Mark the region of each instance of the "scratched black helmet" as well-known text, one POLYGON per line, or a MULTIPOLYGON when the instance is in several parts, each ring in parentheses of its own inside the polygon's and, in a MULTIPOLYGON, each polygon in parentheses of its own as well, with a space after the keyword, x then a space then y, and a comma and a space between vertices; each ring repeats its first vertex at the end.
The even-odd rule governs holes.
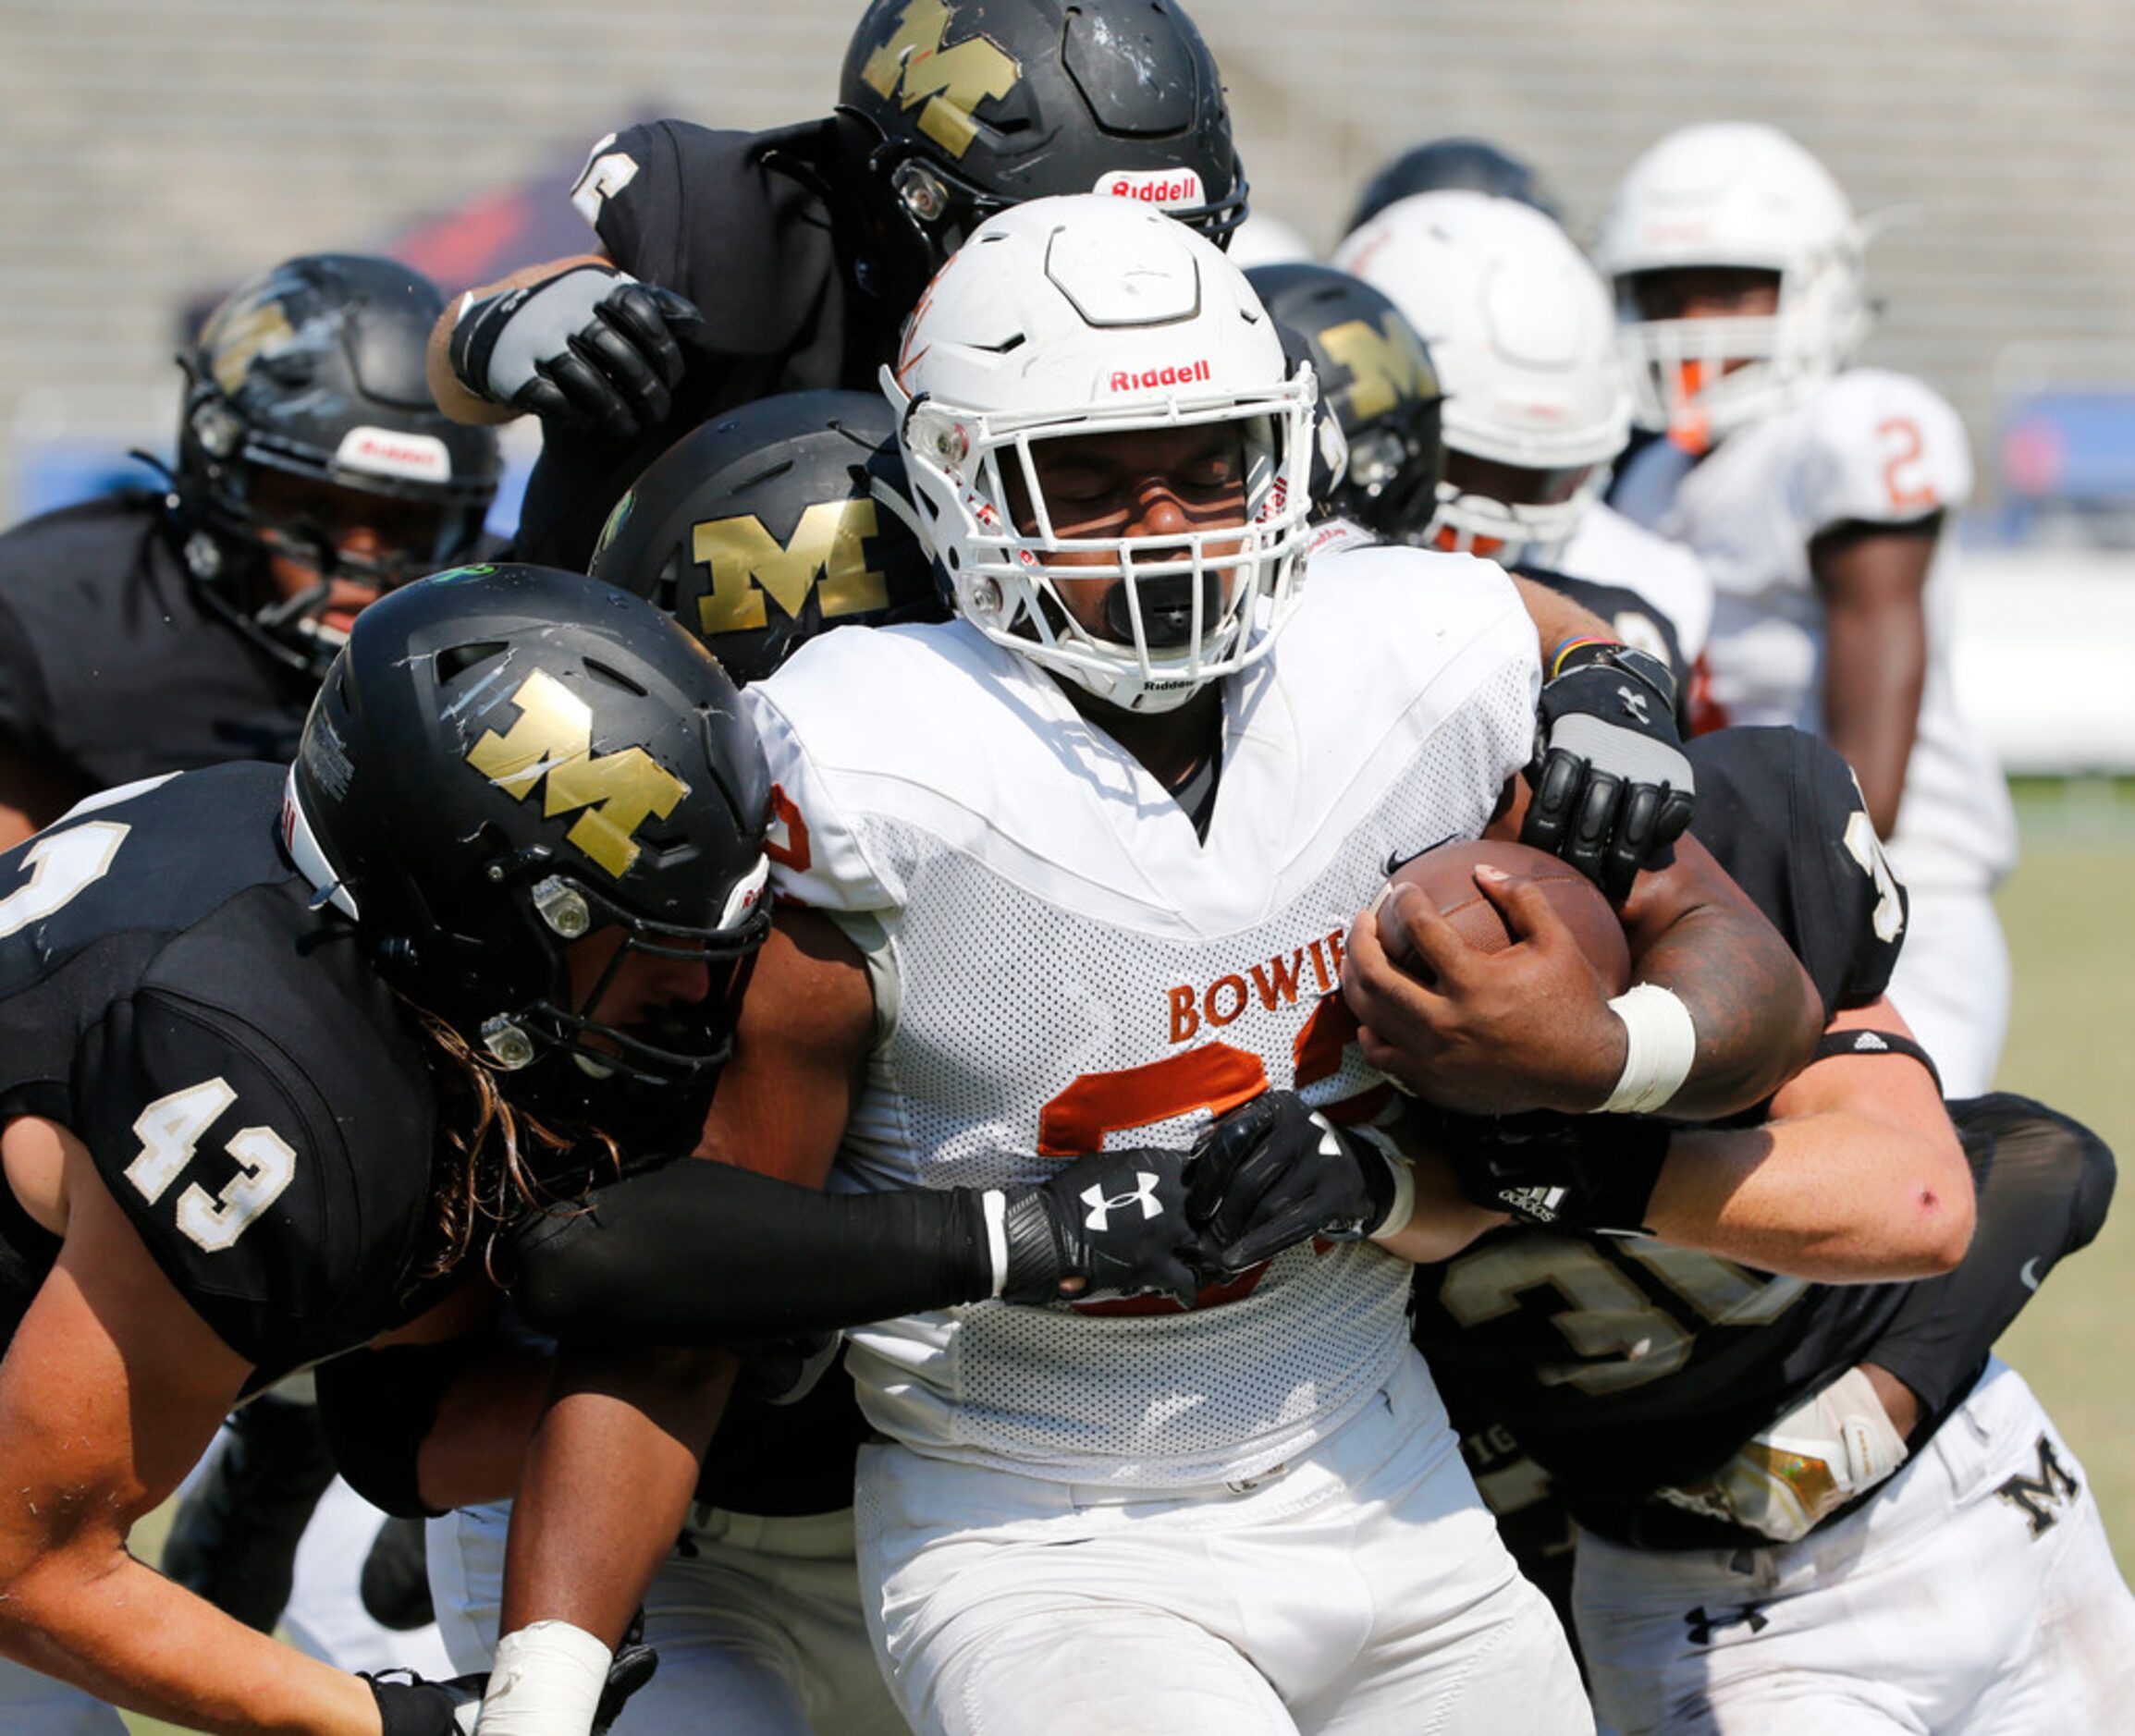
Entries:
POLYGON ((473 549, 499 479, 498 444, 494 431, 454 423, 436 407, 425 378, 425 345, 443 303, 430 281, 388 258, 322 253, 290 258, 244 282, 220 303, 179 361, 186 376, 175 480, 178 506, 192 527, 185 556, 209 604, 282 661, 322 673, 346 632, 325 615, 330 581, 337 573, 382 590, 465 558, 473 549), (280 555, 317 576, 310 591, 286 598, 259 584, 260 562, 280 555), (362 522, 362 539, 350 538, 336 519, 362 522))
POLYGON ((1444 464, 1441 430, 1442 397, 1427 346, 1384 292, 1344 271, 1308 263, 1254 267, 1245 274, 1270 312, 1294 340, 1319 377, 1321 409, 1334 417, 1348 452, 1345 469, 1323 489, 1316 480, 1316 509, 1355 520, 1384 538, 1396 539, 1420 532, 1434 513, 1444 464))
POLYGON ((807 640, 830 628, 947 618, 931 564, 909 526, 910 509, 893 411, 880 394, 819 390, 761 398, 693 429, 651 466, 613 509, 591 560, 591 574, 652 601, 702 638, 736 681, 744 684, 770 674, 807 640))
POLYGON ((386 978, 519 1080, 516 1096, 582 1108, 587 1080, 675 1085, 705 1081, 727 1053, 734 979, 767 934, 768 772, 737 689, 701 643, 644 601, 577 574, 505 564, 448 571, 397 590, 359 616, 314 703, 290 777, 284 830, 294 862, 359 927, 386 978), (632 951, 709 964, 706 996, 626 1027, 600 1021, 600 996, 632 951))
POLYGON ((841 77, 838 112, 871 232, 865 251, 876 291, 902 311, 966 236, 1003 206, 1051 194, 1110 192, 1163 209, 1221 242, 1245 215, 1247 191, 1215 61, 1195 25, 1174 0, 873 0, 855 31, 841 77))
POLYGON ((1473 190, 1519 201, 1563 223, 1562 209, 1552 190, 1532 165, 1486 141, 1466 137, 1447 137, 1426 141, 1406 150, 1382 167, 1366 186, 1343 233, 1352 233, 1395 202, 1417 193, 1452 189, 1473 190))

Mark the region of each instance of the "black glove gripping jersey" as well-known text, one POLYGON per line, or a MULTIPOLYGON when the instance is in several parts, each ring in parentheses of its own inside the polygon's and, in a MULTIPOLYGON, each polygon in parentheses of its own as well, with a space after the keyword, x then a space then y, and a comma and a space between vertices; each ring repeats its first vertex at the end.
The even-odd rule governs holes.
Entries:
POLYGON ((45 514, 0 535, 0 741, 75 773, 89 789, 104 789, 168 772, 241 759, 286 759, 293 755, 315 684, 279 665, 205 608, 187 574, 159 495, 129 492, 45 514))
POLYGON ((545 427, 542 454, 529 481, 515 552, 524 559, 583 571, 609 509, 650 463, 690 429, 728 409, 780 392, 832 387, 874 391, 878 363, 889 359, 902 309, 887 309, 855 289, 829 199, 836 174, 835 127, 828 120, 759 133, 717 131, 679 120, 656 120, 632 127, 597 145, 572 196, 596 229, 604 251, 625 272, 688 297, 705 316, 704 332, 684 348, 685 369, 667 422, 631 441, 558 426, 545 427))
MULTIPOLYGON (((1463 1432, 1503 1424, 1556 1480, 1580 1522, 1603 1534, 1652 1547, 1716 1547, 1760 1538, 1650 1498, 1654 1489, 1694 1482, 1722 1464, 1748 1437, 1859 1360, 1898 1313, 1909 1285, 1817 1286, 1647 1239, 1591 1240, 1513 1228, 1490 1234, 1450 1263, 1418 1271, 1417 1339, 1463 1432)), ((1700 794, 1694 832, 1785 936, 1831 1012, 1879 996, 1896 960, 1904 921, 1903 895, 1885 865, 1849 770, 1827 743, 1792 728, 1718 731, 1687 743, 1700 794)))
MULTIPOLYGON (((422 1309, 410 1278, 424 1243, 432 1175, 433 1098, 420 1036, 403 1009, 363 960, 354 929, 337 914, 311 911, 312 888, 284 859, 276 837, 284 769, 231 764, 111 793, 0 858, 0 1116, 34 1113, 67 1126, 89 1148, 102 1178, 159 1265, 221 1339, 257 1367, 252 1385, 356 1345, 422 1309)), ((10 1336, 57 1251, 8 1198, 0 1220, 0 1314, 10 1336)))

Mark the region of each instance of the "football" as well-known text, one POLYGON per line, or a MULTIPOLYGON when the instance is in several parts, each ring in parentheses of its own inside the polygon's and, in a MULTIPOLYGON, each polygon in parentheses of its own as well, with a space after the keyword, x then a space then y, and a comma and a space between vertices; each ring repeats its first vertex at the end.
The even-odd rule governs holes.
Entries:
MULTIPOLYGON (((1463 939, 1480 951, 1499 952, 1513 945, 1513 937, 1497 908, 1476 883, 1472 873, 1478 865, 1491 865, 1535 882, 1573 934, 1611 996, 1622 993, 1631 981, 1628 947, 1618 915, 1596 885, 1574 866, 1549 852, 1512 841, 1480 840, 1442 844, 1399 865, 1388 884, 1410 886, 1426 896, 1463 939)), ((1416 963, 1405 932, 1392 924, 1380 936, 1390 957, 1407 967, 1416 963)))

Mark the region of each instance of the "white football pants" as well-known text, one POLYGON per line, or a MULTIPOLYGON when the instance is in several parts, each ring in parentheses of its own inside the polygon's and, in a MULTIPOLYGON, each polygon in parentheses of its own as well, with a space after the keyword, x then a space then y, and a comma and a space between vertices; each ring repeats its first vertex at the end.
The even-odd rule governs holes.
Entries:
POLYGON ((1889 984, 1888 995, 1935 1063, 1946 1098, 1972 1097, 1991 1091, 2006 1032, 2011 989, 2011 967, 2004 935, 1988 891, 1908 887, 1909 911, 1904 944, 1889 984))
POLYGON ((1102 1730, 1107 1736, 1500 1735, 1591 1731, 1592 1723, 1562 1630, 1543 1597, 1517 1574, 1468 1478, 1429 1375, 1412 1351, 1368 1406, 1298 1462, 1247 1487, 1153 1492, 1063 1484, 926 1457, 897 1446, 862 1449, 858 1511, 862 1583, 881 1587, 870 1612, 905 1715, 929 1736, 1032 1736, 1033 1732, 1102 1730))
POLYGON ((2020 1377, 1995 1361, 1963 1406, 1864 1509, 1794 1544, 1736 1551, 1639 1551, 1581 1534, 1573 1603, 1599 1714, 1626 1736, 2080 1736, 2127 1729, 2135 1710, 2135 1603, 2116 1565, 2083 1471, 2020 1377))
MULTIPOLYGON (((644 1600, 645 1637, 660 1658, 653 1681, 633 1695, 613 1727, 613 1736, 895 1736, 905 1730, 881 1678, 860 1610, 851 1510, 789 1518, 766 1518, 693 1507, 684 1536, 658 1571, 644 1600)), ((509 1502, 448 1513, 427 1527, 427 1560, 441 1631, 457 1673, 488 1669, 497 1637, 509 1502)))

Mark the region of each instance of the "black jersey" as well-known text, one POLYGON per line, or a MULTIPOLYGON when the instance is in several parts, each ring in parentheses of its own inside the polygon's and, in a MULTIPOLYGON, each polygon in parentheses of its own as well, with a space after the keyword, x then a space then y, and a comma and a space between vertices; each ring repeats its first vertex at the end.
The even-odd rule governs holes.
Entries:
POLYGON ((636 125, 597 145, 572 197, 593 222, 605 251, 623 271, 686 296, 705 314, 705 334, 684 350, 686 368, 666 422, 630 441, 550 423, 526 492, 515 553, 523 559, 583 570, 608 512, 636 477, 681 435, 723 410, 775 394, 814 388, 875 389, 877 366, 890 357, 899 314, 860 291, 830 201, 836 175, 835 126, 828 120, 761 133, 723 132, 669 118, 636 125))
MULTIPOLYGON (((1417 1336, 1461 1429, 1503 1424, 1559 1483, 1577 1518, 1601 1534, 1663 1547, 1721 1546, 1742 1539, 1730 1528, 1653 1498, 1655 1489, 1694 1482, 1716 1469, 1749 1436, 1859 1360, 1905 1300, 1906 1284, 1822 1287, 1646 1239, 1583 1239, 1515 1227, 1491 1233, 1445 1265, 1418 1271, 1417 1336)), ((1699 790, 1696 833, 1787 938, 1831 1009, 1880 994, 1896 953, 1903 910, 1848 768, 1825 742, 1792 728, 1724 730, 1687 744, 1699 790)))
POLYGON ((0 738, 26 756, 69 769, 92 790, 237 759, 286 759, 292 756, 315 685, 255 646, 202 604, 178 554, 178 534, 158 495, 130 491, 39 516, 0 535, 0 738))
MULTIPOLYGON (((408 1282, 427 1242, 434 1114, 429 1075, 413 1023, 362 957, 354 927, 333 911, 313 911, 313 887, 289 866, 276 837, 285 770, 245 763, 173 776, 85 805, 0 860, 0 1115, 40 1114, 73 1131, 159 1266, 224 1342, 256 1366, 255 1384, 362 1342, 418 1312, 425 1300, 408 1282)), ((58 1248, 0 1187, 0 1319, 10 1337, 58 1248)))

